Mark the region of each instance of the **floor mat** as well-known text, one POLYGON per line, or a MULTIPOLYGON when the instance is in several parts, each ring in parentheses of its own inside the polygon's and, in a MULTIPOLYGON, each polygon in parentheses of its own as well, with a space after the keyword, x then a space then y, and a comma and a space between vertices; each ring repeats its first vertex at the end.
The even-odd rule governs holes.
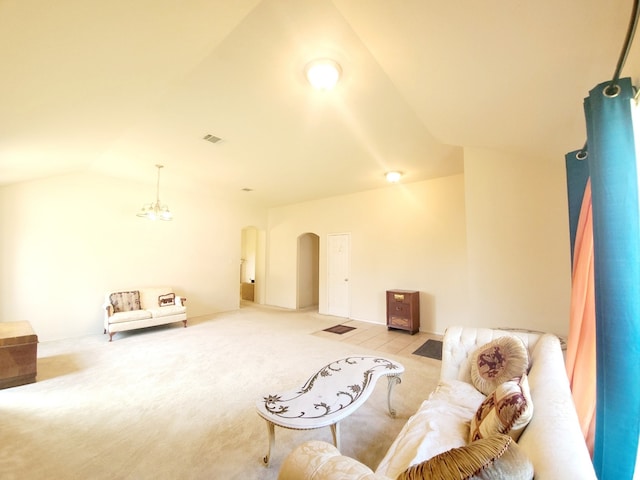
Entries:
POLYGON ((353 327, 342 325, 336 325, 334 326, 323 330, 325 331, 338 334, 342 334, 350 331, 355 329, 357 327, 353 327))
POLYGON ((429 339, 421 346, 413 352, 413 354, 422 356, 438 360, 442 360, 442 345, 443 345, 441 341, 429 339))

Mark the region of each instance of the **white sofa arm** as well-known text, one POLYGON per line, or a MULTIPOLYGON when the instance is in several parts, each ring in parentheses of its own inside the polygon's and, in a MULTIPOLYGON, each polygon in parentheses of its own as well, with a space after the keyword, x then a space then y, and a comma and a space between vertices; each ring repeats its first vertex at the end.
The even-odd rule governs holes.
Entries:
POLYGON ((344 456, 331 444, 320 441, 309 441, 298 446, 287 456, 282 465, 279 473, 278 480, 391 480, 385 476, 376 475, 371 469, 354 459, 344 456))

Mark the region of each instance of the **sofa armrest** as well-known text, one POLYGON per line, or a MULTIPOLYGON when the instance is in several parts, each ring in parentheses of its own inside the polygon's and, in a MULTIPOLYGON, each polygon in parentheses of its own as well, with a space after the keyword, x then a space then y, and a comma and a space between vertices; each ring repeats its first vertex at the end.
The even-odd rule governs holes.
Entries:
POLYGON ((187 300, 187 298, 176 295, 175 297, 175 301, 176 305, 180 306, 184 306, 184 305, 187 300))
POLYGON ((107 302, 103 304, 103 308, 106 312, 106 316, 107 318, 112 316, 114 312, 113 311, 113 307, 111 303, 107 302))
POLYGON ((354 459, 344 456, 331 444, 320 441, 309 441, 298 446, 285 458, 279 473, 278 480, 343 480, 347 478, 351 480, 390 480, 388 477, 377 475, 368 467, 354 459))

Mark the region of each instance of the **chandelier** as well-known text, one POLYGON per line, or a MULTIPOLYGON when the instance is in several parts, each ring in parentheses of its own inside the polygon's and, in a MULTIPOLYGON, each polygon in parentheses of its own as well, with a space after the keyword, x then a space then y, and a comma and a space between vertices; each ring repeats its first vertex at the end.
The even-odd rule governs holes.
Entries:
POLYGON ((153 220, 159 219, 161 220, 168 221, 172 220, 172 215, 167 205, 160 204, 159 195, 160 171, 163 167, 163 165, 155 165, 158 170, 157 178, 156 201, 153 203, 146 203, 137 214, 137 216, 153 220))

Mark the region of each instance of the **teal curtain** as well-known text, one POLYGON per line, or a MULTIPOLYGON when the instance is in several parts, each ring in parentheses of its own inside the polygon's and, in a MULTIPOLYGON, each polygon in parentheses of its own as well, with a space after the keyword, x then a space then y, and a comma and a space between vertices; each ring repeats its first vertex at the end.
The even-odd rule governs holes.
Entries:
POLYGON ((630 78, 617 81, 615 96, 607 92, 610 82, 602 83, 591 90, 584 103, 587 131, 587 159, 575 164, 575 151, 567 155, 567 179, 569 196, 570 230, 574 241, 574 206, 580 191, 586 182, 585 165, 591 180, 593 219, 596 328, 596 424, 593 461, 599 480, 630 479, 634 476, 640 432, 640 290, 640 222, 636 149, 632 114, 634 91, 630 78))

